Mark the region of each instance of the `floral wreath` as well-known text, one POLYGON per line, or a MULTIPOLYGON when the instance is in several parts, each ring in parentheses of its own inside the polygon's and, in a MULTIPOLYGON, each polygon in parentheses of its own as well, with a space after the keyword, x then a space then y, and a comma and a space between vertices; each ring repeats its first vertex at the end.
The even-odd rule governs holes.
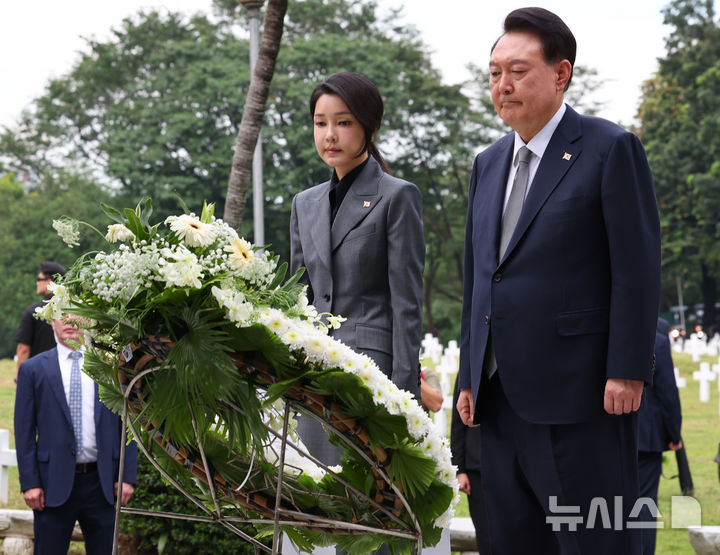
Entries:
MULTIPOLYGON (((151 201, 147 198, 134 208, 121 212, 103 204, 101 209, 115 222, 107 228, 108 252, 86 253, 79 258, 59 283, 51 284, 54 295, 38 312, 43 319, 59 318, 68 311, 86 318, 88 353, 85 371, 100 384, 103 403, 120 413, 128 382, 140 370, 128 362, 143 356, 141 345, 158 336, 170 347, 160 357, 154 349, 146 347, 142 365, 151 359, 158 369, 144 377, 132 416, 142 446, 157 441, 152 457, 184 485, 193 485, 191 466, 169 455, 168 443, 185 453, 197 452, 197 437, 202 437, 204 450, 219 481, 243 485, 257 495, 270 494, 266 476, 277 474, 277 448, 268 437, 268 423, 279 422, 285 401, 322 399, 320 410, 352 424, 351 432, 362 430, 365 451, 383 454, 383 471, 408 502, 404 507, 395 502, 396 521, 413 521, 427 547, 436 544, 453 515, 459 491, 448 444, 410 393, 400 389, 367 357, 328 335, 329 328, 339 328, 344 318, 318 312, 308 303, 300 272, 286 280, 287 264, 278 265, 278 257, 241 239, 233 228, 213 216, 214 205, 205 205, 199 218, 183 205, 186 213, 150 226, 151 201), (248 353, 267 363, 268 373, 258 373, 248 353)), ((281 526, 295 544, 309 552, 313 545, 337 545, 351 553, 366 553, 385 543, 398 553, 411 553, 412 541, 391 534, 396 522, 379 517, 371 506, 380 493, 376 467, 330 430, 331 441, 343 449, 342 466, 325 470, 292 449, 282 469, 292 484, 292 501, 297 509, 331 519, 388 529, 387 533, 337 535, 337 530, 299 525, 281 526), (347 484, 371 499, 345 493, 339 484, 347 484)), ((222 502, 249 517, 266 516, 259 504, 229 490, 222 502)), ((79 245, 79 222, 65 217, 52 223, 69 247, 79 245)), ((260 536, 269 534, 267 525, 255 523, 260 536)), ((299 444, 291 423, 289 437, 299 444)))

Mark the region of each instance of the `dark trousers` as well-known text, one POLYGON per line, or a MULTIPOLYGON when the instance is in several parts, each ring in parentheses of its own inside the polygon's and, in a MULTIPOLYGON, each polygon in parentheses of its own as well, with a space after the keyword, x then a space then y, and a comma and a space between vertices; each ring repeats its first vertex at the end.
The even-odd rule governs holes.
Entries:
MULTIPOLYGON (((640 497, 647 497, 653 499, 656 505, 660 478, 662 473, 662 452, 638 452, 638 467, 640 491, 640 497)), ((642 551, 643 555, 653 555, 655 552, 656 540, 656 528, 644 528, 642 531, 642 551)), ((644 505, 640 513, 640 520, 646 522, 656 522, 656 517, 652 515, 648 506, 644 505)))
POLYGON ((67 555, 75 522, 79 522, 84 538, 86 555, 109 555, 112 551, 115 511, 113 506, 108 503, 102 492, 97 471, 84 474, 76 474, 71 496, 63 505, 56 507, 46 507, 41 511, 34 511, 34 532, 35 536, 34 551, 35 555, 67 555))
POLYGON ((640 530, 627 528, 629 514, 637 499, 637 419, 635 414, 599 417, 596 421, 574 424, 536 424, 521 419, 510 406, 497 375, 483 384, 478 401, 480 405, 483 485, 488 515, 492 552, 496 555, 529 554, 636 555, 642 550, 640 530))
POLYGON ((475 529, 477 548, 479 555, 490 555, 491 550, 486 507, 482 485, 481 473, 478 471, 466 470, 470 484, 471 493, 468 497, 468 503, 470 515, 475 529))

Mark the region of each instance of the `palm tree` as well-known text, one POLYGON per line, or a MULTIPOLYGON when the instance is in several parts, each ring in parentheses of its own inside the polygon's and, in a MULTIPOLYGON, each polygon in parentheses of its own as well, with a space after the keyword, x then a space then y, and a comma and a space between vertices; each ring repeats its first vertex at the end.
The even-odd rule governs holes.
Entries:
POLYGON ((269 0, 266 12, 263 36, 245 104, 239 130, 229 179, 223 218, 225 222, 237 229, 242 222, 247 192, 250 182, 253 153, 261 128, 272 78, 283 32, 284 18, 288 4, 288 0, 269 0))

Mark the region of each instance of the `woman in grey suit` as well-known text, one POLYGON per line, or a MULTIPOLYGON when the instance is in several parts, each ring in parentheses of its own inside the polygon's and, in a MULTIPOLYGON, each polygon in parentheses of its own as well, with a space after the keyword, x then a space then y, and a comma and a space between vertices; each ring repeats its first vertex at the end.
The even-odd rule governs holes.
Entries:
MULTIPOLYGON (((373 141, 380 126, 383 113, 383 102, 377 87, 364 76, 342 71, 332 75, 314 89, 310 101, 310 111, 313 121, 315 144, 319 155, 333 170, 331 179, 296 195, 293 201, 291 219, 291 269, 306 267, 309 299, 321 313, 328 312, 348 318, 340 328, 331 332, 335 338, 372 358, 383 372, 399 387, 410 391, 420 398, 419 354, 422 322, 422 278, 425 248, 423 233, 420 192, 414 184, 393 177, 373 141)), ((313 454, 328 464, 339 463, 339 453, 331 447, 320 427, 306 419, 299 424, 300 435, 313 454)))

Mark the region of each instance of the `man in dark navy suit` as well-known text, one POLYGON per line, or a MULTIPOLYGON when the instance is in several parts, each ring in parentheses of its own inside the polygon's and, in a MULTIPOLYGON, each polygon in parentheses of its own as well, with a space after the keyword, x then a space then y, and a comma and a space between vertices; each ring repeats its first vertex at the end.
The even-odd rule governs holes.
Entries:
POLYGON ((121 504, 126 504, 133 492, 136 479, 137 447, 134 442, 127 446, 122 489, 118 491, 119 456, 122 442, 127 440, 121 436, 121 419, 102 404, 98 396, 98 386, 82 371, 84 354, 78 343, 81 333, 73 316, 53 321, 52 325, 57 341, 57 347, 31 358, 20 366, 15 403, 15 437, 20 483, 26 503, 34 513, 35 555, 66 555, 76 520, 82 529, 87 555, 109 555, 112 550, 116 496, 120 496, 121 504))
POLYGON ((541 8, 524 8, 511 12, 490 56, 490 92, 497 112, 514 131, 477 156, 471 177, 467 226, 458 410, 465 425, 480 424, 482 445, 481 464, 492 548, 497 554, 534 553, 628 554, 640 552, 640 531, 626 526, 637 497, 637 414, 645 381, 650 380, 660 283, 660 233, 654 187, 645 152, 638 138, 609 121, 580 115, 563 102, 572 74, 577 44, 570 30, 558 16, 541 8))
MULTIPOLYGON (((645 388, 644 401, 638 413, 639 424, 638 461, 640 496, 650 498, 657 504, 659 482, 662 471, 662 461, 663 451, 676 451, 682 448, 681 431, 681 404, 675 378, 667 323, 659 318, 655 343, 656 365, 652 385, 645 388)), ((655 554, 656 528, 643 529, 643 555, 655 554)), ((646 504, 642 513, 642 520, 656 521, 646 504)))

